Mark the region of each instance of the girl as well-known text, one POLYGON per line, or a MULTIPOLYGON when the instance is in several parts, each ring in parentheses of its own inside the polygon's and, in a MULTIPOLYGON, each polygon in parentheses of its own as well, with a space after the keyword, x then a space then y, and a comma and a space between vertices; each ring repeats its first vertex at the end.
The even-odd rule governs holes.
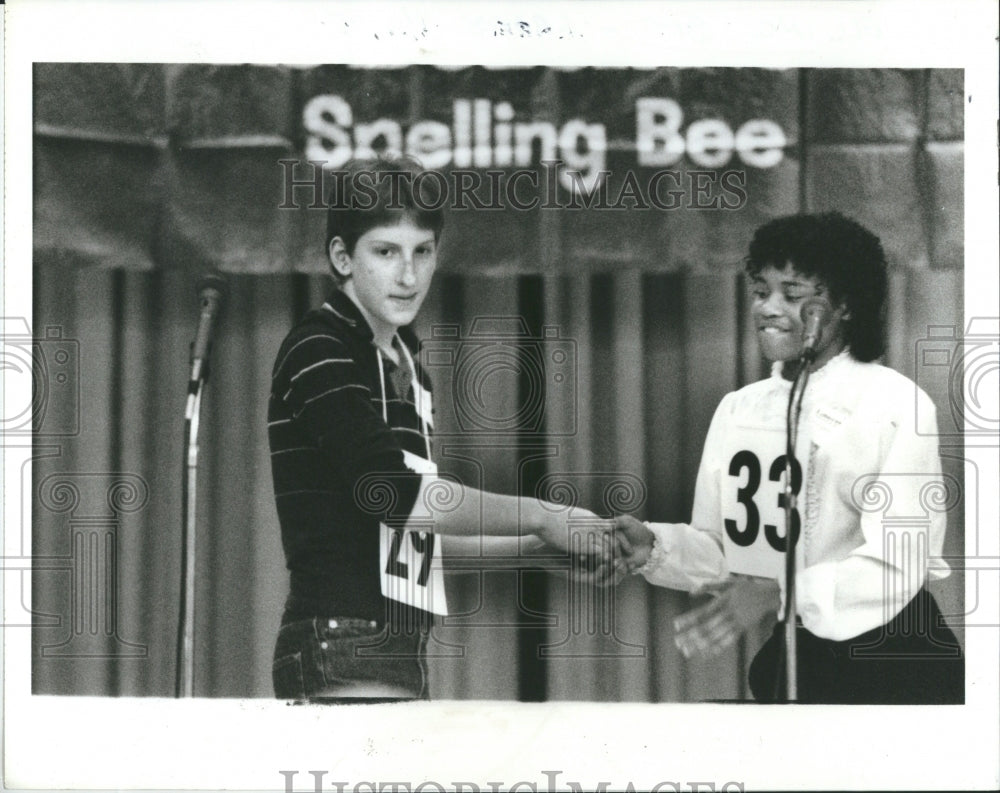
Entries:
MULTIPOLYGON (((652 584, 712 594, 710 601, 675 621, 678 645, 686 655, 715 655, 770 612, 779 612, 783 605, 785 414, 803 343, 802 303, 817 296, 830 304, 803 401, 792 478, 797 495, 798 553, 796 588, 797 615, 798 701, 833 703, 956 703, 964 701, 964 668, 959 646, 925 584, 950 572, 941 557, 946 519, 935 498, 944 494, 932 402, 914 382, 874 362, 883 352, 883 313, 887 287, 886 260, 879 240, 863 227, 837 213, 783 217, 757 230, 745 266, 752 286, 752 310, 761 351, 772 364, 771 377, 725 396, 714 415, 702 454, 691 524, 642 524, 630 518, 619 522, 634 551, 629 564, 652 584)), ((779 669, 785 658, 781 623, 750 665, 750 688, 759 702, 780 700, 779 669)))

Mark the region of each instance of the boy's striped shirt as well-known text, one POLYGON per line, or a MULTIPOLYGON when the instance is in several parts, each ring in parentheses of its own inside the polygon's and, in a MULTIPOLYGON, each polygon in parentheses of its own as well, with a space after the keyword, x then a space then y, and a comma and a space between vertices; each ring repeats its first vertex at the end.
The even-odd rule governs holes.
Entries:
MULTIPOLYGON (((287 565, 291 573, 291 609, 305 616, 347 616, 386 621, 388 604, 381 595, 379 563, 379 521, 402 525, 413 509, 421 479, 403 464, 403 449, 425 458, 429 455, 408 374, 383 355, 386 423, 384 419, 378 353, 363 315, 346 295, 336 289, 323 307, 309 313, 286 337, 276 358, 268 410, 268 432, 275 495, 287 565)), ((416 361, 416 341, 407 329, 400 329, 400 337, 410 350, 418 381, 429 393, 430 385, 416 361)))

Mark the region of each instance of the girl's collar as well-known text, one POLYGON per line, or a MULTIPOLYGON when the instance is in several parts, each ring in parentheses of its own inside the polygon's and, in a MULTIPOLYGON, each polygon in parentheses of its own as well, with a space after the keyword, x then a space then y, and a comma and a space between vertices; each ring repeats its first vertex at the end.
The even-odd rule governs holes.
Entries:
MULTIPOLYGON (((829 360, 820 368, 810 373, 809 382, 813 384, 824 379, 829 375, 831 371, 835 372, 846 363, 853 360, 851 356, 849 347, 845 347, 840 352, 829 360)), ((782 377, 784 361, 774 361, 771 366, 771 377, 776 378, 791 385, 791 382, 782 377)))

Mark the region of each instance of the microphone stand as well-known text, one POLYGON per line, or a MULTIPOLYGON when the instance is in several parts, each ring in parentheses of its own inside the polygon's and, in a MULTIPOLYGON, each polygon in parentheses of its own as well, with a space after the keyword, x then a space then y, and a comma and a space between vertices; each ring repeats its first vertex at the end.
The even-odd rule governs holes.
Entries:
POLYGON ((176 698, 193 696, 194 604, 196 533, 196 495, 198 452, 198 433, 202 390, 208 375, 207 367, 197 360, 193 364, 192 379, 189 383, 185 417, 185 433, 183 454, 185 462, 185 472, 182 482, 182 510, 183 514, 181 568, 181 600, 178 630, 177 661, 175 687, 176 698))
POLYGON ((793 516, 796 506, 796 495, 793 488, 793 465, 802 401, 815 352, 812 348, 805 348, 800 357, 800 366, 790 393, 786 419, 787 426, 785 464, 784 500, 786 551, 785 565, 786 593, 784 618, 785 628, 785 664, 786 702, 797 702, 797 651, 796 620, 796 551, 797 539, 793 532, 793 516))
POLYGON ((226 293, 225 279, 219 274, 209 274, 199 281, 199 292, 201 311, 197 333, 192 345, 191 365, 185 414, 185 432, 183 453, 185 470, 182 479, 181 501, 183 513, 180 594, 181 598, 178 626, 175 697, 193 697, 194 613, 196 538, 196 496, 198 453, 198 434, 202 392, 209 375, 210 340, 214 324, 226 293))

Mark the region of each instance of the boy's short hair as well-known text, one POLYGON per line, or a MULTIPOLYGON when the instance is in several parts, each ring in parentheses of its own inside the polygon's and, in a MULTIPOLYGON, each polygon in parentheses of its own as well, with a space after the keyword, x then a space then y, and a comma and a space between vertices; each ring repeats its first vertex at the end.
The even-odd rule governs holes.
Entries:
POLYGON ((342 169, 333 172, 334 183, 328 195, 327 206, 327 224, 325 248, 328 254, 331 241, 336 237, 341 237, 349 254, 353 254, 358 239, 369 230, 378 226, 395 225, 405 216, 419 227, 432 231, 438 241, 444 225, 443 206, 419 201, 419 183, 414 187, 414 179, 425 170, 414 158, 381 156, 375 158, 350 160, 342 169))
POLYGON ((764 225, 755 232, 746 261, 746 273, 756 277, 766 265, 784 269, 789 263, 801 275, 816 277, 826 285, 832 301, 845 304, 850 316, 845 322, 845 340, 854 358, 866 362, 877 359, 884 352, 884 314, 888 283, 886 258, 879 238, 858 223, 837 212, 819 214, 800 214, 779 218, 764 225))

